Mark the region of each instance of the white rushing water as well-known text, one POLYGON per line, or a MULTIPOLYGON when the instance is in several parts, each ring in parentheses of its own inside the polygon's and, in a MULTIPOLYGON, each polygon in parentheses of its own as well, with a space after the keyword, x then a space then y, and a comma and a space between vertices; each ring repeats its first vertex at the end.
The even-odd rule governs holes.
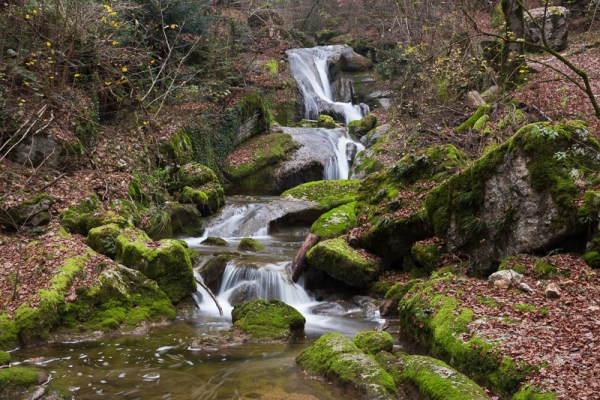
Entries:
MULTIPOLYGON (((305 118, 311 120, 317 120, 324 104, 330 110, 343 114, 346 124, 363 118, 370 110, 366 104, 354 105, 350 102, 337 102, 334 97, 329 76, 328 61, 331 56, 334 45, 307 49, 296 49, 288 52, 291 70, 303 94, 305 105, 305 118)), ((336 156, 330 160, 324 171, 324 180, 343 179, 348 179, 348 175, 351 165, 347 157, 347 145, 356 145, 356 153, 364 150, 364 146, 348 137, 347 133, 340 135, 336 132, 331 132, 330 137, 336 156)))

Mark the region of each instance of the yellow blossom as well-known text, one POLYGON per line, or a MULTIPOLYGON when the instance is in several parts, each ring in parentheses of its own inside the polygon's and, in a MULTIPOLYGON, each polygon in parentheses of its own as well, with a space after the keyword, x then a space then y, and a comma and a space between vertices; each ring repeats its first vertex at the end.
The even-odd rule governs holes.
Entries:
POLYGON ((78 73, 74 74, 74 77, 79 77, 80 75, 81 74, 78 73))
POLYGON ((119 42, 117 41, 113 41, 112 44, 113 46, 119 44, 119 42))
POLYGON ((25 17, 26 19, 30 19, 30 18, 29 14, 26 14, 25 17))
POLYGON ((109 81, 105 82, 106 87, 107 86, 109 86, 113 83, 109 81))
POLYGON ((48 40, 48 42, 46 42, 46 46, 49 47, 51 46, 51 44, 48 40))
POLYGON ((127 70, 126 66, 125 68, 124 66, 122 69, 123 72, 126 72, 127 70))

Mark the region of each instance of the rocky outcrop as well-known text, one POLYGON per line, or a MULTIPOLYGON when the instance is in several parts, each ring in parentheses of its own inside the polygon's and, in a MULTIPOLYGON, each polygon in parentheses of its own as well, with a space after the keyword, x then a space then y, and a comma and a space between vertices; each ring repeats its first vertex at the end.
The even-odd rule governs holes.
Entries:
POLYGON ((161 289, 168 295, 174 305, 188 295, 196 291, 196 284, 193 274, 191 262, 185 248, 177 240, 166 239, 159 242, 152 242, 144 232, 133 228, 129 228, 122 231, 116 240, 116 260, 131 268, 139 271, 149 278, 155 280, 161 289))
POLYGON ((550 249, 562 241, 583 231, 586 227, 578 222, 575 200, 584 194, 585 181, 590 181, 597 175, 600 146, 596 140, 590 136, 584 124, 579 122, 569 122, 564 124, 541 123, 528 125, 522 128, 508 141, 501 146, 490 151, 465 170, 439 186, 431 190, 426 201, 428 219, 435 228, 436 237, 444 238, 449 252, 463 250, 473 257, 481 273, 488 274, 494 271, 505 256, 522 253, 533 253, 550 249))
POLYGON ((310 375, 316 375, 331 381, 335 381, 347 390, 354 391, 359 398, 366 398, 376 400, 396 399, 396 389, 392 378, 371 356, 364 353, 349 339, 338 333, 331 333, 322 336, 312 345, 301 352, 296 359, 296 363, 310 375))
POLYGON ((28 200, 14 207, 6 209, 3 206, 3 202, 0 202, 0 224, 18 228, 25 225, 35 227, 49 223, 52 215, 48 211, 54 202, 53 198, 45 194, 42 194, 30 200, 28 200))
POLYGON ((370 175, 360 184, 355 208, 358 222, 356 234, 359 238, 361 246, 383 258, 384 264, 400 263, 403 257, 409 254, 414 243, 433 236, 433 226, 429 223, 425 209, 425 198, 432 187, 452 174, 466 163, 467 158, 464 153, 451 145, 441 145, 404 156, 395 166, 383 171, 370 175))
POLYGON ((177 196, 179 202, 187 204, 193 204, 203 216, 208 216, 217 212, 225 203, 224 191, 215 174, 210 168, 197 163, 189 163, 181 167, 179 171, 178 177, 183 188, 177 196))
MULTIPOLYGON (((531 9, 524 13, 525 31, 525 40, 529 42, 544 46, 543 36, 545 36, 547 46, 557 51, 561 51, 567 48, 568 41, 568 30, 569 32, 568 20, 570 12, 567 8, 558 6, 551 6, 547 8, 544 7, 531 9)), ((529 45, 529 51, 540 52, 538 48, 529 45)))

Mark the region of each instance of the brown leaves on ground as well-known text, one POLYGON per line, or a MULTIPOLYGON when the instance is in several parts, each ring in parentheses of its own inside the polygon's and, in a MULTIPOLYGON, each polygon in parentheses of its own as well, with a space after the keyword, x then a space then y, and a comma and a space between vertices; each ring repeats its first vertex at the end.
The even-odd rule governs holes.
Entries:
MULTIPOLYGON (((83 237, 79 235, 73 235, 69 238, 62 237, 58 232, 60 224, 56 221, 47 226, 44 234, 33 237, 25 235, 0 235, 0 252, 2 256, 0 267, 0 303, 2 310, 6 312, 12 317, 15 311, 21 304, 26 303, 35 309, 38 305, 40 299, 34 294, 41 289, 46 289, 53 285, 51 281, 59 272, 59 268, 69 258, 92 254, 83 237)), ((96 279, 103 266, 113 263, 110 259, 94 252, 82 272, 76 275, 74 282, 66 296, 66 302, 76 300, 75 289, 79 286, 91 286, 96 279)))
POLYGON ((524 281, 535 290, 531 294, 512 289, 497 289, 484 280, 462 277, 457 277, 453 281, 436 284, 434 290, 461 300, 461 307, 466 307, 474 311, 475 315, 469 326, 470 332, 461 336, 464 341, 476 334, 490 342, 498 342, 500 351, 515 361, 543 367, 529 376, 525 382, 545 391, 556 391, 561 399, 598 399, 600 375, 600 274, 587 266, 581 257, 572 255, 555 255, 544 260, 550 262, 561 272, 568 272, 568 277, 560 276, 543 280, 536 279, 531 275, 534 259, 523 257, 519 264, 528 266, 524 281), (552 282, 558 285, 562 293, 560 299, 552 300, 545 297, 544 288, 552 282))

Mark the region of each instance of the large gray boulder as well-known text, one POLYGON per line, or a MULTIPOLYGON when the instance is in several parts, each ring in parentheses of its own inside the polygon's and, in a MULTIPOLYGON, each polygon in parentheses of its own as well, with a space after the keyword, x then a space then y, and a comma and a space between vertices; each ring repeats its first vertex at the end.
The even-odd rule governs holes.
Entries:
MULTIPOLYGON (((525 37, 526 41, 537 44, 544 45, 543 41, 542 28, 549 47, 557 51, 562 51, 567 47, 568 39, 568 26, 569 10, 564 7, 553 6, 546 8, 542 7, 529 10, 529 13, 525 13, 524 17, 525 27, 525 37)), ((539 49, 530 46, 530 51, 539 51, 539 49)))
POLYGON ((471 166, 430 191, 426 201, 427 214, 437 237, 444 238, 449 252, 464 251, 472 256, 481 273, 488 274, 494 271, 505 256, 514 254, 547 251, 569 238, 576 236, 587 228, 578 222, 576 200, 584 194, 586 183, 597 179, 600 157, 600 145, 589 133, 584 124, 578 121, 571 121, 563 124, 540 123, 528 125, 522 128, 508 141, 483 156, 471 166))

